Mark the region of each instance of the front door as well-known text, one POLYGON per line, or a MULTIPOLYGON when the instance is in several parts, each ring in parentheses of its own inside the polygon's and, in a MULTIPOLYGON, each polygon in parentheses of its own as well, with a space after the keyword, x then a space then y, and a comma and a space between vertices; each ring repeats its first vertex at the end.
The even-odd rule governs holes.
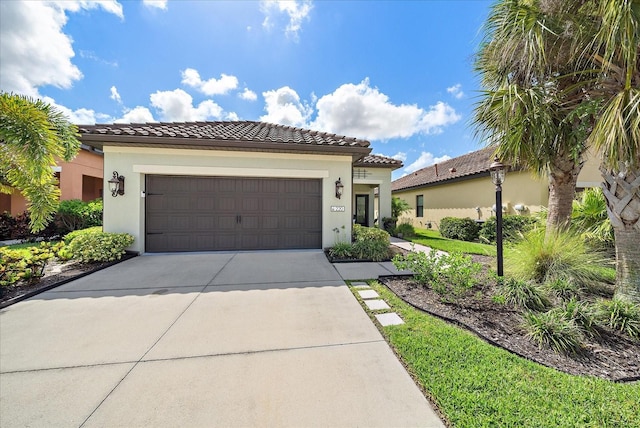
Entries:
POLYGON ((369 224, 369 195, 356 195, 356 206, 355 223, 359 224, 368 228, 369 224))

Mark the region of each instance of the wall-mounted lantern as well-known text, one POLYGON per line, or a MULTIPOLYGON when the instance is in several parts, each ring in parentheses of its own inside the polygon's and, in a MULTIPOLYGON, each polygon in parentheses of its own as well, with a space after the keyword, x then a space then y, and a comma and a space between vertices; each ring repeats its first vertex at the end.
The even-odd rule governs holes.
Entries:
POLYGON ((124 190, 124 183, 125 179, 123 175, 119 175, 117 171, 113 171, 113 176, 108 182, 109 186, 109 190, 110 190, 113 197, 117 197, 117 195, 124 195, 125 191, 124 190))
POLYGON ((335 183, 335 192, 336 198, 340 199, 342 195, 344 190, 344 186, 342 182, 340 177, 335 183))

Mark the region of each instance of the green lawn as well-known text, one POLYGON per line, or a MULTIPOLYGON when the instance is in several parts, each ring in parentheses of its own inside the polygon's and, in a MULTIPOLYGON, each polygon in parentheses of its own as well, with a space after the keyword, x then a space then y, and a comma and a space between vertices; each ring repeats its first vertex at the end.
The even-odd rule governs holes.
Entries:
POLYGON ((416 229, 416 236, 408 239, 412 242, 424 245, 439 250, 447 252, 459 252, 469 254, 475 254, 491 256, 496 256, 496 250, 495 246, 478 243, 455 240, 449 239, 442 237, 438 231, 429 229, 416 229))
POLYGON ((592 377, 572 376, 540 365, 488 344, 470 333, 410 307, 382 285, 373 282, 373 287, 404 321, 404 325, 384 327, 383 333, 427 394, 437 406, 452 426, 471 427, 640 427, 640 384, 620 384, 592 377))

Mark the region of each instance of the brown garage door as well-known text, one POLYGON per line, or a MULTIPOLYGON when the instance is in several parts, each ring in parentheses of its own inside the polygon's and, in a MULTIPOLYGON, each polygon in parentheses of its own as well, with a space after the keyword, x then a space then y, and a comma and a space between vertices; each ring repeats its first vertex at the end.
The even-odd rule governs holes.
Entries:
POLYGON ((291 179, 162 176, 149 175, 146 179, 146 252, 233 250, 296 249, 321 248, 322 216, 322 182, 317 179, 291 179))

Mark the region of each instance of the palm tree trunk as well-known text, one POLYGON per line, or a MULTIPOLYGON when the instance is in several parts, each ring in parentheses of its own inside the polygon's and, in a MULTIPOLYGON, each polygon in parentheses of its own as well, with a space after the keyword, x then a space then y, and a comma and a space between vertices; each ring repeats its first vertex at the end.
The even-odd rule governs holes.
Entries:
POLYGON ((575 194, 575 190, 578 176, 583 166, 583 162, 576 162, 571 155, 563 154, 559 153, 550 166, 549 177, 549 196, 547 220, 547 230, 566 228, 569 225, 572 211, 572 205, 575 194))
POLYGON ((616 287, 615 296, 640 304, 640 169, 630 170, 619 172, 608 171, 601 167, 601 172, 604 179, 603 186, 603 192, 607 201, 607 209, 611 223, 614 229, 616 254, 616 287))

